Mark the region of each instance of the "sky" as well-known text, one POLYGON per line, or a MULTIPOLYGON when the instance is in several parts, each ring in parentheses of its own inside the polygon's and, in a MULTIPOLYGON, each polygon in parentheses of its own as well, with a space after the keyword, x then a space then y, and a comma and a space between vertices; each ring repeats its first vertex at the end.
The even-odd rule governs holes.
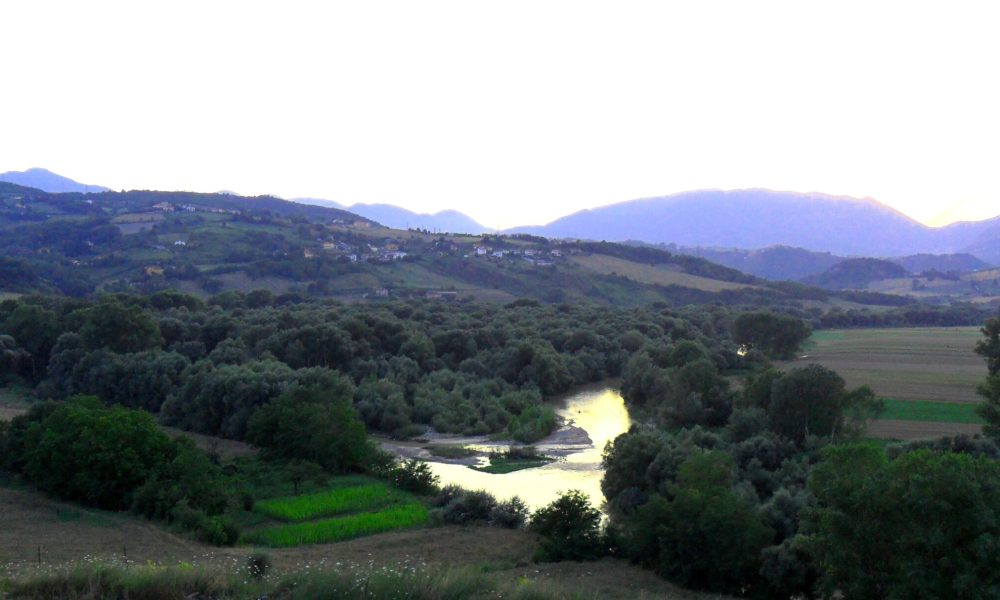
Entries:
POLYGON ((0 172, 41 166, 86 183, 120 189, 219 190, 354 202, 387 202, 421 212, 457 208, 489 227, 540 224, 584 208, 695 189, 756 187, 874 198, 930 225, 1000 215, 1000 36, 996 35, 1000 5, 994 2, 630 1, 357 1, 353 2, 157 1, 136 2, 13 0, 0 5, 0 172))

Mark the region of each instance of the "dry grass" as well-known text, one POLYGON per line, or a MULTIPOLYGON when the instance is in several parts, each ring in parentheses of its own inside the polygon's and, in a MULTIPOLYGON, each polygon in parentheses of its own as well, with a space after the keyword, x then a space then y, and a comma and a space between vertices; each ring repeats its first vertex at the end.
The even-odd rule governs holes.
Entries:
POLYGON ((653 265, 638 263, 614 257, 602 255, 570 256, 570 261, 586 269, 603 275, 616 274, 638 282, 646 284, 667 286, 674 285, 710 292, 750 288, 754 286, 711 279, 681 272, 669 265, 653 265))
POLYGON ((877 395, 905 400, 926 400, 944 402, 978 403, 980 399, 975 390, 977 385, 986 375, 985 364, 972 348, 981 336, 977 327, 953 327, 949 328, 922 328, 827 330, 816 332, 809 340, 800 358, 782 364, 786 368, 816 363, 837 371, 847 382, 848 386, 870 385, 877 395))

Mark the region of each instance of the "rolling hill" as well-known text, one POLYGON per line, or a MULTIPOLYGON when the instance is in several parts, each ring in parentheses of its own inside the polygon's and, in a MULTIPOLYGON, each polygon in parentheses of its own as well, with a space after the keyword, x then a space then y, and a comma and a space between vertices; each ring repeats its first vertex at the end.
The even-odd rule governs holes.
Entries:
POLYGON ((989 263, 1000 260, 1000 246, 993 242, 1000 239, 1000 217, 980 222, 955 224, 940 228, 928 227, 874 200, 754 189, 729 191, 705 190, 629 201, 575 213, 543 226, 515 228, 511 231, 555 237, 615 241, 638 240, 642 242, 755 250, 778 245, 843 255, 891 257, 918 254, 968 252, 989 263))
POLYGON ((806 284, 833 290, 852 289, 866 289, 872 282, 906 277, 908 273, 905 268, 891 261, 871 258, 845 259, 821 274, 808 277, 802 280, 806 284))
MULTIPOLYGON (((671 252, 701 257, 716 263, 759 277, 775 281, 801 281, 808 277, 817 275, 850 258, 825 252, 817 252, 786 246, 775 246, 754 250, 747 250, 724 248, 682 247, 671 244, 654 245, 671 252)), ((943 273, 969 273, 991 268, 990 264, 968 253, 950 254, 919 254, 885 259, 912 273, 931 271, 943 273)))

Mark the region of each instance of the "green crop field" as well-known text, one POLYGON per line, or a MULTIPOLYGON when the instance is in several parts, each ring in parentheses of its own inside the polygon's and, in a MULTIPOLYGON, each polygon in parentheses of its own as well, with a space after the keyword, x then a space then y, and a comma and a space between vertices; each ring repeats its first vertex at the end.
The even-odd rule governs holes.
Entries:
POLYGON ((976 405, 950 402, 910 401, 891 398, 884 398, 886 411, 879 417, 883 419, 919 421, 957 423, 980 424, 984 422, 976 412, 976 405))
POLYGON ((425 524, 428 519, 428 509, 417 501, 374 512, 367 512, 346 516, 259 529, 244 536, 244 541, 272 547, 287 547, 310 544, 335 542, 398 529, 413 527, 425 524))
POLYGON ((391 503, 400 503, 406 500, 404 495, 391 489, 383 482, 363 485, 337 488, 319 493, 258 501, 255 506, 255 510, 274 519, 296 522, 310 520, 344 513, 362 511, 384 506, 391 503))

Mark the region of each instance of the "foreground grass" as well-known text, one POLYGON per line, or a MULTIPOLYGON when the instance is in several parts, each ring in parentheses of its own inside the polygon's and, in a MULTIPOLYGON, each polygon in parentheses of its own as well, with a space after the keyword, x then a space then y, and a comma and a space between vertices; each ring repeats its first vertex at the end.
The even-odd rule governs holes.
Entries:
POLYGON ((468 598, 509 598, 515 600, 554 600, 574 597, 524 579, 509 581, 474 570, 420 571, 409 569, 386 569, 371 571, 340 569, 336 572, 297 573, 278 578, 267 576, 255 580, 244 570, 234 573, 188 567, 161 568, 157 567, 134 567, 130 569, 99 565, 87 565, 69 571, 22 581, 0 583, 0 595, 6 589, 8 597, 15 599, 60 600, 171 600, 181 598, 241 599, 266 597, 287 600, 366 599, 458 600, 468 598))
POLYGON ((405 501, 404 495, 391 489, 384 483, 371 483, 363 485, 341 487, 318 493, 265 500, 256 503, 255 510, 274 519, 295 522, 303 521, 350 512, 369 510, 395 502, 399 503, 405 501))
POLYGON ((362 513, 347 516, 265 528, 248 533, 244 536, 243 541, 273 547, 287 547, 320 543, 335 542, 388 531, 424 525, 428 520, 428 509, 417 501, 378 511, 362 513))
POLYGON ((984 422, 975 411, 977 405, 964 403, 902 400, 894 398, 884 398, 885 410, 879 417, 883 419, 978 424, 983 424, 984 422))

